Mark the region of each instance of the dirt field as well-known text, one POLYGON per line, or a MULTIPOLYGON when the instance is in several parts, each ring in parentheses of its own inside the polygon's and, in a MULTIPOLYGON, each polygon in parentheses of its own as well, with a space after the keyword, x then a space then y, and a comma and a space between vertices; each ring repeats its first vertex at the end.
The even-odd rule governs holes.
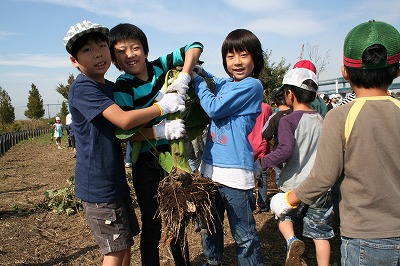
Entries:
MULTIPOLYGON (((83 214, 61 215, 43 210, 37 207, 44 199, 44 191, 51 189, 59 189, 69 186, 66 182, 67 178, 73 175, 75 164, 72 150, 67 148, 58 151, 54 143, 49 144, 49 139, 44 136, 17 145, 0 158, 0 233, 2 241, 0 248, 0 265, 101 265, 101 254, 88 228, 83 214)), ((283 265, 285 258, 284 241, 277 228, 276 223, 269 212, 265 212, 255 215, 262 245, 266 265, 283 265)), ((199 233, 191 232, 189 236, 190 257, 193 266, 202 265, 205 261, 201 250, 199 233)), ((236 265, 233 241, 227 223, 226 227, 224 265, 236 265)), ((316 265, 315 252, 312 241, 305 239, 306 245, 306 250, 304 257, 308 265, 316 265)), ((331 241, 332 249, 331 264, 340 265, 339 237, 331 241)), ((135 244, 131 253, 132 265, 140 265, 139 239, 135 236, 135 244)), ((160 251, 161 255, 161 265, 174 265, 172 257, 166 248, 162 247, 160 251)), ((140 220, 140 210, 135 210, 140 220)))

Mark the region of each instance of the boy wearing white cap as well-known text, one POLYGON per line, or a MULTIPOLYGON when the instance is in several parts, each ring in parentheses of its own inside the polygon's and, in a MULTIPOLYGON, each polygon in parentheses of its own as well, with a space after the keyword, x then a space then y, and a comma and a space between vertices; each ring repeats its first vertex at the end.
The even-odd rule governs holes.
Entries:
MULTIPOLYGON (((64 43, 69 54, 73 66, 80 70, 81 74, 77 76, 69 91, 69 106, 73 119, 73 126, 75 133, 77 156, 75 172, 75 194, 82 201, 87 221, 96 240, 104 256, 102 265, 130 265, 130 248, 133 244, 133 236, 139 233, 138 222, 133 207, 125 172, 123 155, 121 145, 115 137, 115 126, 127 130, 147 122, 163 114, 184 110, 184 96, 173 93, 166 95, 158 102, 144 109, 124 112, 113 100, 112 83, 103 77, 111 64, 111 57, 108 44, 108 38, 109 30, 104 26, 88 21, 84 21, 71 26, 64 39, 64 43)), ((183 136, 184 127, 182 131, 178 131, 174 136, 179 137, 183 136)), ((149 137, 154 138, 152 129, 145 133, 149 137)), ((166 125, 164 135, 172 135, 166 125)))
POLYGON ((271 209, 277 215, 282 215, 299 205, 300 201, 311 205, 338 180, 340 185, 341 199, 339 204, 340 212, 340 227, 342 240, 341 249, 341 265, 400 265, 400 214, 399 210, 400 194, 400 164, 397 163, 400 149, 400 102, 387 95, 387 89, 395 78, 399 76, 400 46, 400 34, 397 29, 387 23, 371 20, 355 27, 347 34, 344 44, 344 65, 342 69, 343 77, 348 80, 356 95, 356 99, 329 112, 325 119, 314 167, 306 180, 293 191, 275 194, 271 202, 271 209))
MULTIPOLYGON (((261 159, 261 164, 263 168, 274 167, 285 163, 280 175, 279 184, 281 191, 286 192, 294 189, 307 177, 314 163, 318 143, 323 121, 323 117, 315 110, 310 105, 315 99, 318 88, 318 83, 316 75, 308 69, 304 68, 295 68, 286 73, 283 80, 283 84, 281 88, 284 92, 286 104, 294 111, 292 113, 281 118, 278 131, 279 143, 276 149, 261 159)), ((315 244, 318 265, 329 265, 330 259, 330 248, 329 239, 334 237, 334 233, 331 224, 332 220, 331 213, 333 208, 330 190, 320 198, 317 203, 310 205, 303 204, 286 215, 286 217, 279 217, 279 229, 287 242, 287 256, 285 265, 305 265, 304 261, 301 257, 304 251, 305 247, 304 243, 296 237, 294 224, 303 223, 303 236, 308 237, 313 239, 315 244)))

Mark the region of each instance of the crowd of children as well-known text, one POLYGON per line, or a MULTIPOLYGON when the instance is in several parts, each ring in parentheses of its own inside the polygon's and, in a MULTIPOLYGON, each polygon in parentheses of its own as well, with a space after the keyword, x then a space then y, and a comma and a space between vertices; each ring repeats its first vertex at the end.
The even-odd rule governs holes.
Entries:
MULTIPOLYGON (((330 265, 330 239, 334 236, 332 225, 332 187, 337 183, 340 189, 340 199, 342 265, 399 265, 400 217, 396 205, 400 198, 400 169, 396 161, 400 144, 400 102, 386 95, 387 88, 399 74, 400 48, 400 34, 395 28, 384 22, 371 21, 358 25, 345 37, 343 77, 350 82, 356 97, 353 101, 333 109, 328 113, 318 94, 318 82, 312 62, 300 62, 285 74, 281 87, 273 91, 272 98, 279 111, 273 115, 269 106, 262 112, 263 86, 258 78, 264 66, 263 50, 259 39, 248 29, 235 29, 228 34, 222 44, 221 55, 227 78, 217 77, 197 65, 204 46, 199 42, 190 43, 152 61, 148 60, 149 48, 146 36, 140 28, 129 23, 119 24, 110 30, 100 24, 84 21, 70 27, 64 41, 72 63, 80 72, 70 89, 68 103, 73 120, 71 124, 76 142, 77 158, 75 173, 75 195, 82 200, 87 222, 103 254, 103 265, 129 265, 134 236, 140 234, 140 249, 142 265, 160 265, 158 248, 161 236, 161 220, 157 216, 158 203, 155 196, 164 173, 158 162, 158 153, 170 150, 169 140, 185 137, 185 128, 182 120, 166 120, 166 114, 183 111, 189 82, 191 82, 203 108, 210 118, 199 173, 215 182, 215 208, 211 217, 214 227, 202 230, 201 239, 206 265, 221 265, 224 253, 224 217, 226 212, 235 247, 238 265, 265 265, 253 212, 257 206, 254 195, 254 172, 275 167, 277 184, 280 191, 271 199, 271 210, 276 216, 278 227, 287 243, 285 265, 305 265, 302 255, 306 247, 298 237, 295 224, 301 222, 303 235, 314 240, 318 265, 330 265), (140 155, 129 163, 134 177, 133 182, 141 214, 141 228, 134 210, 126 177, 121 141, 116 138, 115 129, 129 130, 141 126, 140 134, 131 134, 127 141, 142 144, 131 146, 140 155), (167 89, 163 88, 166 72, 178 66, 183 68, 177 78, 167 89), (112 63, 123 72, 115 82, 105 79, 105 75, 112 63), (211 91, 205 78, 212 79, 215 86, 211 91), (267 143, 273 139, 272 152, 267 143)), ((170 241, 170 249, 176 265, 190 265, 188 244, 182 245, 183 238, 170 241)), ((61 136, 59 132, 61 121, 56 119, 54 136, 61 147, 61 136)))

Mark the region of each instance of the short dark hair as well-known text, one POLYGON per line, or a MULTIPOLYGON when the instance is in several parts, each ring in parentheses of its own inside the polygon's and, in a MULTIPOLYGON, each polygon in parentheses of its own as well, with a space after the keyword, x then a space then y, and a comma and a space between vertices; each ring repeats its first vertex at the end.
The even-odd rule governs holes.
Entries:
MULTIPOLYGON (((114 48, 115 44, 119 42, 119 41, 131 39, 137 40, 142 44, 144 51, 144 52, 147 56, 149 53, 149 48, 147 38, 144 32, 138 27, 132 24, 128 23, 122 23, 117 25, 110 30, 109 41, 109 45, 111 56, 112 61, 115 62, 116 56, 115 58, 114 48)), ((118 68, 117 69, 121 70, 121 68, 116 64, 114 65, 118 68)))
POLYGON ((221 49, 223 64, 225 70, 228 75, 231 76, 227 68, 226 57, 227 53, 237 52, 241 52, 245 51, 249 52, 251 56, 254 63, 253 77, 258 78, 261 72, 264 67, 264 54, 262 48, 261 43, 257 37, 250 31, 245 29, 236 29, 228 34, 223 43, 221 49))
MULTIPOLYGON (((307 90, 303 89, 293 85, 289 85, 285 84, 284 87, 285 94, 290 90, 292 91, 296 98, 299 103, 310 103, 314 101, 317 95, 316 92, 314 92, 307 90)), ((308 79, 303 82, 305 85, 313 87, 317 89, 318 85, 312 80, 308 79)))
POLYGON ((102 33, 98 32, 93 32, 84 35, 78 38, 73 44, 71 48, 71 53, 70 53, 75 59, 79 61, 79 60, 77 57, 77 52, 85 45, 91 41, 93 41, 97 43, 102 42, 107 42, 108 44, 108 37, 102 33))
POLYGON ((279 89, 276 89, 272 91, 271 96, 271 101, 275 102, 277 106, 284 105, 285 103, 285 98, 284 91, 279 89))
MULTIPOLYGON (((399 62, 384 68, 374 69, 368 69, 352 68, 345 65, 350 81, 359 87, 370 88, 387 88, 393 81, 397 77, 399 69, 399 62)), ((386 48, 382 45, 378 44, 374 44, 365 49, 362 58, 363 63, 370 63, 374 64, 382 62, 387 60, 387 52, 386 48)))

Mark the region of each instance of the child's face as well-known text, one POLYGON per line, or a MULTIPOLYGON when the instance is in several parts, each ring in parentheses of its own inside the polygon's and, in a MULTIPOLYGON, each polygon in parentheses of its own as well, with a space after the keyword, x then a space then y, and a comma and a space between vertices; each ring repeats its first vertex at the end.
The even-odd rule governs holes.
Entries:
POLYGON ((148 78, 147 72, 146 63, 147 54, 145 54, 142 44, 139 40, 131 39, 123 40, 118 42, 114 45, 115 63, 126 73, 133 75, 138 78, 143 80, 147 80, 148 78))
POLYGON ((254 67, 254 63, 252 58, 250 54, 246 51, 239 52, 235 51, 233 53, 229 52, 227 54, 225 59, 228 72, 230 73, 233 78, 235 82, 240 81, 249 76, 252 76, 253 71, 254 67))
POLYGON ((72 57, 72 55, 70 59, 74 66, 75 67, 79 68, 82 73, 87 76, 100 83, 104 83, 104 76, 111 64, 111 57, 107 42, 103 41, 98 42, 92 41, 87 42, 83 47, 77 51, 76 58, 72 57))

